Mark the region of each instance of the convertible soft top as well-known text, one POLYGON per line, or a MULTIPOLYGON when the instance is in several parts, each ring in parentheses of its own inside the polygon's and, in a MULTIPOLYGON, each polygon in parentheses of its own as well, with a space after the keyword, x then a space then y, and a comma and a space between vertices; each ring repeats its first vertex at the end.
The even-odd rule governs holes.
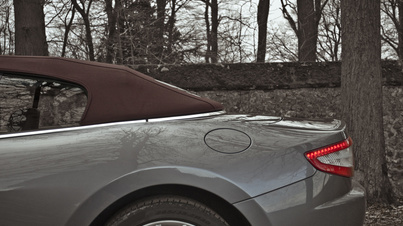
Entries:
POLYGON ((100 123, 165 117, 212 112, 219 111, 223 109, 222 105, 214 101, 191 94, 185 91, 160 82, 148 76, 124 66, 62 58, 52 57, 16 56, 0 56, 0 72, 9 72, 32 75, 43 76, 77 84, 85 88, 88 96, 87 106, 81 121, 81 125, 86 125, 100 123))

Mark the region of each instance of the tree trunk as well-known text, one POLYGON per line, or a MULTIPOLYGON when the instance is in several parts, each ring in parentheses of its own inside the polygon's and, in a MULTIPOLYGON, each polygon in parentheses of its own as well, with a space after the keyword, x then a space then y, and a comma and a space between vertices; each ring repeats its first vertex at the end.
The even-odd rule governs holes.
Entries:
POLYGON ((325 7, 329 0, 297 0, 297 4, 296 11, 294 4, 289 0, 281 0, 282 8, 282 12, 284 17, 288 22, 293 30, 296 34, 298 39, 298 60, 304 62, 302 61, 306 61, 315 62, 317 59, 316 53, 317 51, 318 29, 319 22, 322 16, 323 8, 325 7), (291 15, 296 12, 298 15, 298 21, 296 22, 291 15), (287 9, 290 6, 294 11, 290 13, 287 9))
POLYGON ((75 14, 75 9, 73 5, 67 14, 65 20, 65 29, 63 43, 61 57, 65 57, 65 54, 67 46, 68 40, 68 36, 72 26, 74 20, 75 14), (68 23, 66 23, 67 21, 67 16, 69 13, 71 9, 71 17, 68 23))
POLYGON ((14 0, 15 22, 15 55, 27 55, 48 56, 48 48, 46 40, 45 30, 44 13, 43 8, 44 0, 14 0))
POLYGON ((83 5, 80 7, 76 0, 72 0, 72 2, 77 11, 79 12, 83 19, 86 33, 86 41, 88 48, 88 56, 90 60, 91 61, 95 61, 95 57, 94 48, 91 30, 90 22, 89 17, 89 13, 91 6, 93 0, 91 0, 89 1, 87 9, 85 7, 84 3, 81 1, 83 5))
POLYGON ((174 28, 176 20, 176 0, 172 0, 171 3, 171 12, 168 21, 168 40, 167 49, 167 53, 169 56, 172 52, 173 42, 174 28))
POLYGON ((298 57, 299 61, 305 61, 316 62, 316 55, 318 30, 318 26, 316 22, 316 14, 313 0, 297 0, 298 16, 298 57))
POLYGON ((385 155, 385 146, 384 141, 382 111, 383 107, 382 102, 381 50, 380 21, 380 0, 341 0, 341 7, 342 35, 342 66, 341 89, 343 103, 342 108, 343 119, 347 122, 348 130, 349 135, 353 138, 353 148, 355 155, 355 161, 356 177, 359 181, 366 188, 368 201, 370 202, 391 200, 392 191, 390 183, 388 179, 385 155))
POLYGON ((267 22, 269 14, 270 4, 270 0, 259 0, 258 9, 257 21, 258 25, 258 41, 257 58, 256 62, 265 62, 266 50, 267 30, 267 22))
POLYGON ((218 61, 218 27, 219 23, 218 16, 218 4, 217 0, 212 0, 211 5, 211 21, 212 19, 211 28, 211 63, 217 63, 218 61))
POLYGON ((207 42, 205 58, 205 63, 210 63, 211 55, 211 45, 212 41, 210 27, 209 14, 209 10, 210 0, 206 0, 205 3, 205 10, 204 17, 206 25, 206 32, 207 42))
POLYGON ((157 19, 156 24, 157 30, 156 45, 156 54, 159 61, 159 63, 161 63, 163 55, 164 43, 165 17, 166 1, 167 0, 157 0, 157 19))
POLYGON ((398 35, 398 56, 401 61, 403 60, 403 0, 398 0, 398 11, 399 17, 398 19, 399 21, 397 29, 398 35))
POLYGON ((107 29, 108 33, 106 43, 106 53, 105 62, 109 63, 113 63, 114 53, 114 46, 116 30, 117 14, 113 6, 112 0, 105 0, 105 9, 107 16, 107 29))
POLYGON ((121 65, 125 63, 125 58, 123 52, 122 34, 124 34, 125 30, 124 26, 125 28, 124 22, 125 24, 124 6, 123 6, 121 1, 120 0, 116 0, 115 3, 115 11, 117 20, 116 22, 117 36, 116 34, 117 50, 117 64, 121 64, 121 65))
POLYGON ((83 17, 86 33, 86 41, 88 46, 89 52, 88 51, 89 56, 89 60, 91 61, 95 61, 95 55, 94 48, 91 31, 91 27, 89 18, 88 13, 87 15, 83 17))

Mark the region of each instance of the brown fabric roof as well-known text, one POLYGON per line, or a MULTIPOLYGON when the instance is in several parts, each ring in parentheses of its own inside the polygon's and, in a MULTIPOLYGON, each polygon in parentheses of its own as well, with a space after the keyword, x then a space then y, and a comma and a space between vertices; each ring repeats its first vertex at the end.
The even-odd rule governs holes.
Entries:
POLYGON ((150 77, 124 66, 54 57, 12 56, 0 56, 0 72, 12 72, 25 73, 35 75, 43 75, 59 79, 78 84, 84 87, 88 93, 88 101, 86 109, 81 121, 82 125, 128 120, 145 119, 211 112, 218 111, 223 109, 222 105, 214 101, 187 93, 187 92, 161 83, 150 77))

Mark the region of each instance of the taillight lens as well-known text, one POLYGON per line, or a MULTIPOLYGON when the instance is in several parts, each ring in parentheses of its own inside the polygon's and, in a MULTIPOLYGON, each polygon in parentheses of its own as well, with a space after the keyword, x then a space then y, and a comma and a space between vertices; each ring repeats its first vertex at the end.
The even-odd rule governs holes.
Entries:
POLYGON ((352 146, 352 141, 350 137, 343 141, 327 146, 304 153, 306 157, 313 166, 319 170, 326 172, 343 176, 348 177, 353 177, 353 154, 351 144, 352 146))

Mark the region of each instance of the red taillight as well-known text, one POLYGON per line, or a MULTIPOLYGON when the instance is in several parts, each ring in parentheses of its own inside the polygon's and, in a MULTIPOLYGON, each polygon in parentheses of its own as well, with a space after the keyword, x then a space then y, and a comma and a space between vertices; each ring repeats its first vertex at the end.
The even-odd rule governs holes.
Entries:
POLYGON ((328 146, 327 146, 304 153, 306 157, 314 167, 322 171, 339 175, 349 177, 353 177, 353 154, 351 145, 352 143, 351 137, 345 140, 328 146))

